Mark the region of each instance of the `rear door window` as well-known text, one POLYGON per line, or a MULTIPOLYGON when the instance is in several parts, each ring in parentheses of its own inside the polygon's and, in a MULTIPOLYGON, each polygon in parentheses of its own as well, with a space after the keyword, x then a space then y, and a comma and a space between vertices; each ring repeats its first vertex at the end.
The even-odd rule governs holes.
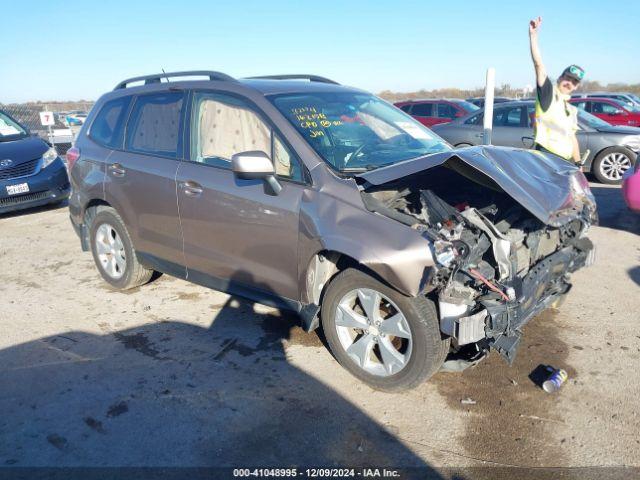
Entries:
POLYGON ((592 112, 602 114, 615 114, 621 109, 609 103, 592 101, 592 112))
POLYGON ((429 117, 434 116, 433 108, 433 104, 429 103, 417 103, 412 106, 411 114, 415 116, 425 117, 429 117))
POLYGON ((127 125, 125 149, 132 152, 155 155, 171 158, 181 158, 181 117, 184 100, 184 94, 180 92, 169 92, 139 96, 135 102, 127 125))
POLYGON ((493 120, 494 126, 514 127, 518 127, 522 126, 522 120, 521 107, 513 107, 509 108, 502 108, 495 110, 493 120))
POLYGON ((106 102, 97 115, 91 126, 89 136, 100 145, 114 149, 120 149, 122 146, 122 138, 126 117, 132 97, 126 96, 106 102))
POLYGON ((405 105, 401 105, 399 108, 405 112, 408 113, 410 112, 412 104, 405 104, 405 105))

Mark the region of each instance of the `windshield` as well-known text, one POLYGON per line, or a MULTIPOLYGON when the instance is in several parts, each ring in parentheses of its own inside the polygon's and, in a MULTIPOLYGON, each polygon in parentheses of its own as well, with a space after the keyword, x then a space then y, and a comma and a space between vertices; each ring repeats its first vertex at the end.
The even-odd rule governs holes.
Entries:
POLYGON ((470 102, 462 100, 450 100, 454 103, 466 111, 467 113, 471 113, 475 111, 479 110, 479 107, 470 102))
POLYGON ((0 141, 11 140, 22 137, 27 135, 27 133, 22 126, 21 126, 10 117, 4 113, 0 111, 0 141))
POLYGON ((579 109, 578 112, 578 116, 579 122, 585 124, 589 127, 596 129, 606 127, 610 127, 611 124, 583 110, 579 109))
POLYGON ((425 155, 452 149, 446 142, 399 109, 370 94, 343 92, 331 93, 288 94, 271 97, 273 103, 324 160, 336 169, 344 172, 369 170, 425 155))

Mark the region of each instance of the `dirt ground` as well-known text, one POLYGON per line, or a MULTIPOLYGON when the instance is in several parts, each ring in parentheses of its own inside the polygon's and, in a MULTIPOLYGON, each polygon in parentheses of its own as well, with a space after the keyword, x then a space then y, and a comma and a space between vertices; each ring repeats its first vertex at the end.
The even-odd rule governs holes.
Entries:
POLYGON ((399 394, 378 393, 357 381, 337 365, 317 335, 302 333, 295 316, 165 276, 128 294, 111 291, 98 275, 90 253, 82 253, 65 208, 33 210, 0 218, 0 466, 255 466, 326 465, 425 466, 430 468, 510 465, 540 467, 640 466, 640 216, 626 210, 618 188, 593 185, 600 206, 601 224, 590 232, 599 252, 595 265, 574 275, 574 287, 560 310, 545 312, 529 324, 515 363, 511 368, 496 355, 461 374, 441 373, 415 390, 399 394), (569 381, 557 394, 545 394, 529 377, 542 364, 567 369, 569 381))

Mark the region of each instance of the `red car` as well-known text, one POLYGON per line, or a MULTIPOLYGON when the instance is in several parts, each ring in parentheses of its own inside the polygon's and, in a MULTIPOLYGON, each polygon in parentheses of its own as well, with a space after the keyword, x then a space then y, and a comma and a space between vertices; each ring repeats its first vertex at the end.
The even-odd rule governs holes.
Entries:
POLYGON ((477 106, 464 100, 456 99, 430 99, 426 100, 413 100, 394 103, 396 106, 410 115, 424 125, 428 127, 436 124, 447 123, 458 117, 462 117, 479 109, 477 106))
POLYGON ((640 162, 637 162, 634 169, 630 169, 624 174, 622 188, 623 196, 626 203, 629 208, 634 211, 640 213, 640 162))
POLYGON ((610 98, 573 98, 569 101, 580 109, 584 110, 613 125, 636 126, 640 126, 640 107, 631 106, 610 98))

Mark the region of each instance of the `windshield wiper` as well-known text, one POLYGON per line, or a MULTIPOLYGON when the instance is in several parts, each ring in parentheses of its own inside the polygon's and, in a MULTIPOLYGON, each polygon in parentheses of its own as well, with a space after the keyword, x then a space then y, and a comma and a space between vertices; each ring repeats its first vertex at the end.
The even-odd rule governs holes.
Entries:
POLYGON ((396 162, 388 162, 390 163, 380 164, 370 164, 360 167, 352 167, 344 168, 340 171, 345 172, 364 172, 384 167, 394 164, 396 162))

